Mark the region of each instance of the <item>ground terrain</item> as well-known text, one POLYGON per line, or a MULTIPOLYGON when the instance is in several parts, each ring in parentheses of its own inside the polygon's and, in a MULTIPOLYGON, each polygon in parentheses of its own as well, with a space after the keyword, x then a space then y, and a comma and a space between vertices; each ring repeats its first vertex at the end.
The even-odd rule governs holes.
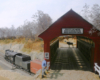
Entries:
MULTIPOLYGON (((30 75, 30 74, 20 69, 16 69, 16 67, 13 71, 12 68, 13 65, 8 62, 4 60, 4 53, 6 49, 10 49, 15 51, 17 52, 21 52, 25 54, 30 55, 33 61, 36 58, 40 59, 42 62, 43 58, 43 41, 39 40, 41 41, 32 42, 34 41, 28 40, 26 43, 24 39, 23 39, 18 40, 20 39, 13 41, 8 40, 4 41, 1 41, 0 44, 0 80, 100 80, 99 76, 98 75, 93 73, 94 72, 86 71, 83 70, 88 68, 88 67, 86 63, 84 61, 83 64, 80 64, 80 62, 76 63, 75 64, 74 66, 76 65, 76 69, 75 67, 73 67, 73 62, 80 61, 82 61, 82 59, 76 55, 80 55, 78 54, 80 53, 76 54, 76 51, 79 51, 75 48, 76 46, 76 40, 74 39, 65 39, 60 41, 59 45, 60 49, 64 49, 66 48, 69 50, 65 50, 63 51, 67 53, 65 54, 64 54, 60 52, 58 56, 57 57, 60 61, 60 63, 62 65, 58 65, 62 67, 59 67, 63 69, 62 70, 60 69, 51 69, 49 75, 48 73, 44 79, 41 79, 41 73, 39 73, 39 76, 33 75, 35 74, 30 75), (66 59, 66 60, 65 62, 64 58, 68 57, 69 51, 71 55, 72 54, 74 55, 68 58, 70 58, 74 57, 74 61, 71 61, 71 59, 66 59), (74 42, 74 46, 70 46, 66 44, 66 42, 70 41, 74 42), (79 69, 77 70, 78 67, 80 67, 80 71, 79 69), (66 63, 66 67, 64 66, 66 63), (67 69, 64 68, 68 67, 67 68, 67 69), (62 54, 62 58, 61 56, 62 54), (63 59, 61 60, 59 59, 63 59), (71 49, 68 49, 69 48, 71 49), (61 62, 62 61, 64 62, 61 62), (85 66, 82 66, 83 65, 85 66)), ((59 64, 58 63, 56 60, 55 63, 55 64, 59 64)), ((56 66, 55 68, 57 68, 57 65, 56 66)))

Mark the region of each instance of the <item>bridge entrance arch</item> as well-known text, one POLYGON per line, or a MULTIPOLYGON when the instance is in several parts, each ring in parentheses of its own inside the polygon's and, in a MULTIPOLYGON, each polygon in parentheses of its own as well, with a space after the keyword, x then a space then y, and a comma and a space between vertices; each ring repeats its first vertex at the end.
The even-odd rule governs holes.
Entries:
POLYGON ((97 65, 100 65, 100 40, 99 42, 100 38, 98 35, 99 30, 96 29, 93 33, 91 33, 92 29, 94 26, 84 19, 78 14, 74 11, 72 9, 66 13, 62 16, 56 21, 46 30, 37 37, 39 37, 43 39, 44 41, 44 57, 46 57, 46 61, 48 62, 52 61, 49 59, 51 59, 50 46, 50 41, 55 38, 60 36, 69 35, 74 35, 79 37, 77 38, 81 38, 78 36, 83 36, 87 38, 92 40, 94 42, 94 46, 92 50, 91 59, 92 57, 91 63, 94 65, 95 62, 99 64, 97 65))

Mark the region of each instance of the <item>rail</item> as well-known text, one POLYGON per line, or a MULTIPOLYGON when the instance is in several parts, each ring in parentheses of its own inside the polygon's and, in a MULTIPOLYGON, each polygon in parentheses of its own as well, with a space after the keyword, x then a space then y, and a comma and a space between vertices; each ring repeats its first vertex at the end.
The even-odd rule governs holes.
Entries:
POLYGON ((100 77, 100 67, 96 64, 98 63, 93 63, 95 64, 94 69, 95 69, 95 73, 98 72, 99 74, 99 79, 100 77))

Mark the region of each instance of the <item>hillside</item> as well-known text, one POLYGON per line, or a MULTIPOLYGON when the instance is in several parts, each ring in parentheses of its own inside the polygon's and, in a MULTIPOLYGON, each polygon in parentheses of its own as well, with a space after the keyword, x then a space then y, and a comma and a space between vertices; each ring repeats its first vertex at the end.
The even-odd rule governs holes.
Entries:
POLYGON ((41 59, 39 60, 43 60, 43 41, 39 39, 35 40, 30 40, 32 39, 25 40, 25 38, 19 38, 17 39, 8 39, 0 40, 0 52, 5 53, 5 50, 9 49, 15 51, 16 52, 20 52, 24 54, 30 55, 32 59, 32 60, 36 58, 41 59))

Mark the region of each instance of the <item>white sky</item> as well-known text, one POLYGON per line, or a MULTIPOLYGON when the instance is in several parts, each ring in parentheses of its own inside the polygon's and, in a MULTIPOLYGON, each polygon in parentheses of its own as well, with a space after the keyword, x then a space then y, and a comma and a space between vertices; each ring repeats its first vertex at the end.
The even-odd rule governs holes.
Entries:
POLYGON ((0 0, 0 28, 3 27, 11 27, 11 25, 15 25, 13 26, 17 27, 24 24, 24 22, 27 18, 28 21, 32 21, 32 15, 36 13, 38 9, 39 10, 40 10, 44 12, 45 13, 49 14, 50 16, 53 20, 54 21, 56 20, 64 14, 71 9, 72 9, 76 12, 80 14, 82 9, 84 8, 82 7, 86 4, 85 3, 89 5, 90 6, 92 6, 94 4, 99 4, 100 6, 100 0, 0 0))

